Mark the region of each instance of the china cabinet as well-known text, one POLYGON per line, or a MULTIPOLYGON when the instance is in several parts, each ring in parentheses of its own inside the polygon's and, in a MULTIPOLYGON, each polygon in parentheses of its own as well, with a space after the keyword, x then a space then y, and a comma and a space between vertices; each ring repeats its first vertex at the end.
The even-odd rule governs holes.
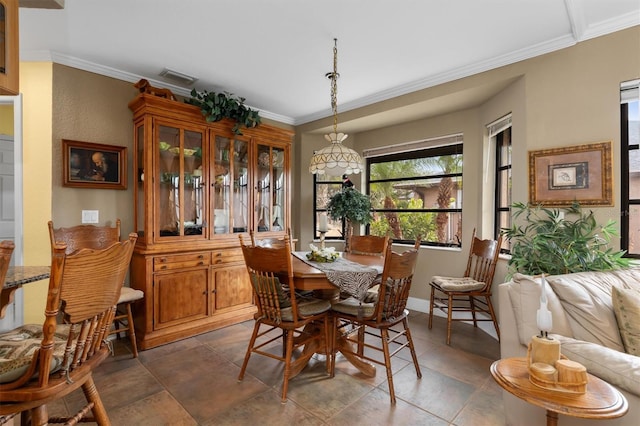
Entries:
POLYGON ((226 120, 211 123, 206 121, 197 107, 142 92, 128 104, 134 115, 134 153, 135 181, 134 198, 136 231, 139 236, 131 264, 131 286, 145 292, 145 298, 135 308, 136 333, 142 350, 252 318, 255 311, 251 287, 239 244, 238 234, 243 234, 248 241, 251 229, 259 237, 281 237, 290 226, 290 184, 289 161, 292 132, 264 124, 252 129, 243 129, 243 136, 232 133, 233 122, 226 120))
POLYGON ((0 0, 0 95, 16 95, 19 91, 19 64, 18 53, 19 49, 18 38, 18 0, 0 0))

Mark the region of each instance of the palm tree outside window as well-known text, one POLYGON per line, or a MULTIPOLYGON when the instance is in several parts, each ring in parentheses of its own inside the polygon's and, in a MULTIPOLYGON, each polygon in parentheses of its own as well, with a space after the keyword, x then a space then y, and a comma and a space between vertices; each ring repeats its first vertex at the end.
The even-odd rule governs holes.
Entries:
POLYGON ((450 246, 460 246, 462 225, 462 181, 463 147, 461 134, 441 139, 424 141, 401 145, 396 147, 390 147, 365 151, 366 165, 366 181, 367 191, 371 198, 374 218, 368 228, 368 233, 372 235, 389 235, 395 242, 411 244, 420 236, 423 245, 450 246))

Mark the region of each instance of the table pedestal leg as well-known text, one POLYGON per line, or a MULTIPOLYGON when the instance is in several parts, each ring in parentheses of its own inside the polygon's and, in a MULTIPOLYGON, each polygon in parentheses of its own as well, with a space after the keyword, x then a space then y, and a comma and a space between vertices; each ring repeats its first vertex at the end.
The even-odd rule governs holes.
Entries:
MULTIPOLYGON (((375 365, 349 352, 354 352, 352 343, 342 339, 338 339, 337 346, 334 350, 337 353, 345 349, 342 353, 349 362, 353 365, 363 374, 370 377, 375 377, 376 373, 375 365)), ((324 340, 324 331, 321 323, 313 323, 306 325, 304 331, 310 333, 320 333, 321 338, 312 341, 305 345, 300 357, 310 359, 312 355, 316 353, 327 354, 329 345, 324 340)), ((299 363, 295 369, 292 369, 290 379, 298 374, 306 365, 306 363, 299 363)))
POLYGON ((546 413, 547 421, 547 426, 557 426, 558 424, 558 413, 549 410, 548 409, 546 413))
POLYGON ((339 338, 337 342, 337 346, 335 349, 336 353, 341 352, 343 356, 363 374, 369 377, 375 377, 376 373, 375 365, 353 354, 353 344, 349 342, 342 338, 339 338))

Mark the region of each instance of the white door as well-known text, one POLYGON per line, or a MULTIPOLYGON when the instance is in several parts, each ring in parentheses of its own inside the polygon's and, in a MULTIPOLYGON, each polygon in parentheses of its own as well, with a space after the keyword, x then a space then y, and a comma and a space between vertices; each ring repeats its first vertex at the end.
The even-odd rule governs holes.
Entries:
MULTIPOLYGON (((21 95, 12 97, 8 96, 0 96, 0 114, 9 114, 12 110, 14 119, 14 128, 13 135, 0 135, 0 240, 11 240, 15 242, 15 246, 11 264, 23 265, 22 240, 22 160, 22 110, 21 95)), ((7 307, 4 318, 0 320, 0 331, 13 329, 23 323, 23 296, 21 288, 15 295, 14 302, 7 307)))
POLYGON ((14 145, 13 136, 0 134, 0 240, 14 240, 15 232, 15 207, 14 202, 15 198, 14 187, 14 145))

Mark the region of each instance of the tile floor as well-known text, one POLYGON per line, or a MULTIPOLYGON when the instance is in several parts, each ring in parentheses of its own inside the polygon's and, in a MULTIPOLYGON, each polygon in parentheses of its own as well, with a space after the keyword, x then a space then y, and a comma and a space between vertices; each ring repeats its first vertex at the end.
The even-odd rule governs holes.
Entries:
MULTIPOLYGON (((370 378, 361 374, 340 356, 336 363, 336 376, 332 379, 325 372, 324 357, 318 356, 296 377, 290 381, 287 404, 280 404, 283 365, 275 360, 254 354, 250 360, 244 380, 238 383, 237 378, 253 325, 253 320, 142 352, 137 360, 132 358, 125 338, 115 342, 115 356, 107 359, 95 373, 96 384, 114 426, 145 425, 373 425, 504 425, 504 416, 500 389, 489 374, 490 363, 499 358, 499 344, 495 339, 479 329, 463 323, 454 323, 451 346, 445 345, 446 321, 439 317, 434 318, 434 329, 428 330, 426 313, 411 312, 410 326, 423 376, 418 380, 407 349, 392 359, 397 401, 396 407, 390 405, 384 368, 378 365, 376 377, 370 378)), ((51 416, 74 408, 83 397, 81 393, 74 393, 61 402, 49 406, 51 416)))

